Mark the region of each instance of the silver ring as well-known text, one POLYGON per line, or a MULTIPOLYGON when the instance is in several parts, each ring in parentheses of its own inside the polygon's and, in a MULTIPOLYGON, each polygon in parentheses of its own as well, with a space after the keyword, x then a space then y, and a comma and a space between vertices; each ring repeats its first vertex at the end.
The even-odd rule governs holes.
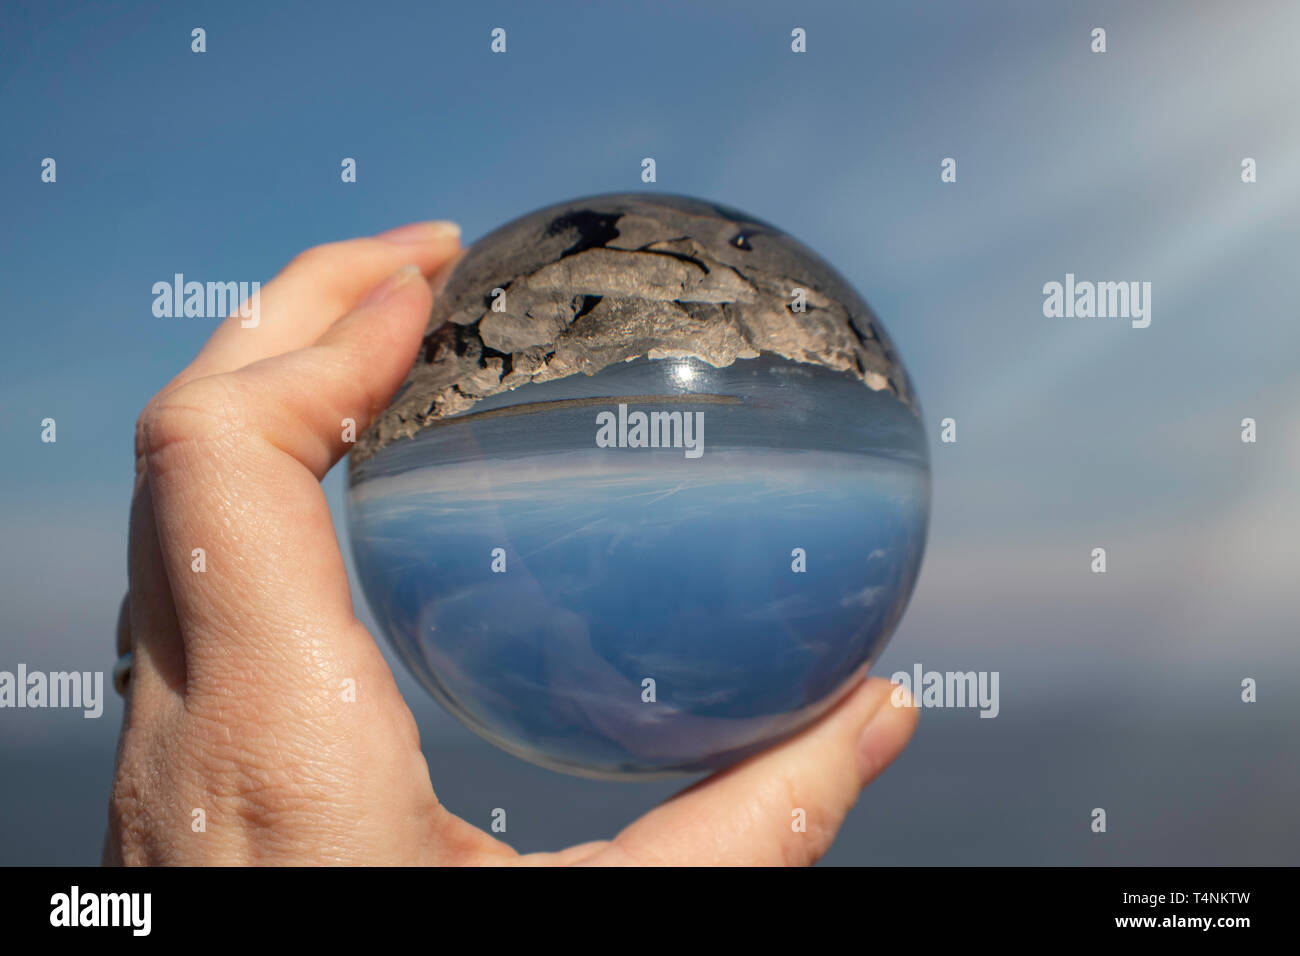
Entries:
POLYGON ((112 672, 114 689, 121 695, 125 696, 127 686, 133 662, 133 652, 129 651, 119 657, 115 663, 112 672))

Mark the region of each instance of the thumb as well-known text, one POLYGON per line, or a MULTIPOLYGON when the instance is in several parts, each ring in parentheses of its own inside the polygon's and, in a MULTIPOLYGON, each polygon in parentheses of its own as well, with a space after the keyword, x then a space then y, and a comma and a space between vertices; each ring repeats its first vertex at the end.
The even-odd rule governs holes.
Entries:
POLYGON ((821 720, 790 740, 695 785, 639 819, 617 836, 608 852, 631 862, 679 865, 809 865, 825 854, 862 788, 887 767, 905 747, 915 729, 918 713, 906 693, 880 677, 865 681, 821 720), (897 689, 900 707, 890 698, 897 689))

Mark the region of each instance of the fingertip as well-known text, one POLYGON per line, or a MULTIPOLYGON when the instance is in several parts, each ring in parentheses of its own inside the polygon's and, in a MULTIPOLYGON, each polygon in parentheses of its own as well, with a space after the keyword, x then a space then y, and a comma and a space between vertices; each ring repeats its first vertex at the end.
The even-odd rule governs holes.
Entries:
POLYGON ((414 279, 423 275, 419 266, 412 264, 403 266, 394 273, 390 275, 364 295, 353 310, 354 312, 379 303, 383 301, 397 291, 402 286, 414 279))
POLYGON ((436 220, 411 223, 376 234, 374 238, 393 243, 418 243, 458 241, 461 235, 460 225, 450 220, 436 220))
POLYGON ((449 257, 436 266, 429 276, 429 287, 435 298, 441 295, 448 281, 455 270, 468 251, 462 247, 458 247, 449 257))
POLYGON ((385 347, 396 345, 392 337, 402 340, 415 337, 416 331, 422 332, 427 321, 433 294, 419 265, 412 263, 403 266, 382 281, 363 297, 354 309, 328 329, 321 337, 318 344, 327 346, 345 343, 367 345, 382 339, 385 347), (356 343, 357 336, 364 336, 364 342, 356 343))
MULTIPOLYGON (((399 266, 413 266, 431 283, 461 257, 465 251, 460 242, 458 227, 444 231, 428 228, 440 224, 430 223, 417 223, 400 229, 412 229, 415 234, 405 239, 386 239, 381 235, 349 240, 356 253, 355 261, 368 260, 373 271, 372 276, 392 275, 391 271, 399 266)), ((366 297, 364 286, 354 289, 350 304, 344 304, 346 314, 359 308, 366 297)))
POLYGON ((461 231, 457 223, 445 221, 431 221, 411 224, 362 240, 375 246, 379 259, 390 258, 395 254, 406 257, 407 261, 418 266, 423 275, 431 278, 445 269, 449 262, 456 262, 464 251, 460 241, 461 231))
POLYGON ((872 679, 880 684, 872 690, 873 698, 878 699, 878 705, 870 711, 858 735, 856 746, 861 786, 869 784, 901 754, 913 735, 919 719, 919 713, 910 694, 906 690, 881 679, 872 679))

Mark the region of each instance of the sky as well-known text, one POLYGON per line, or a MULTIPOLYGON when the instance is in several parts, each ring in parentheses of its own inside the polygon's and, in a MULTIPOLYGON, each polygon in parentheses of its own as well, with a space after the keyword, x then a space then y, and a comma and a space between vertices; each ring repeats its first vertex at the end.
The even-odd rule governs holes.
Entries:
MULTIPOLYGON (((1000 672, 1001 713, 984 721, 972 709, 924 711, 914 745, 864 797, 827 862, 848 865, 918 863, 1295 863, 1300 859, 1296 530, 1300 525, 1300 334, 1292 280, 1300 244, 1299 8, 1290 3, 935 3, 384 3, 6 4, 0 11, 0 322, 0 437, 8 453, 0 478, 0 669, 110 669, 116 609, 125 588, 125 541, 135 415, 199 348, 217 320, 154 317, 152 285, 179 273, 202 280, 267 281, 303 247, 432 217, 458 220, 468 241, 539 206, 584 195, 641 188, 691 195, 731 205, 791 232, 841 271, 880 315, 917 386, 930 438, 933 496, 929 545, 914 598, 877 672, 925 668, 1000 672), (1079 280, 1151 282, 1151 324, 1043 316, 1044 284, 1079 280), (507 29, 507 53, 489 52, 492 28, 507 29), (1091 832, 1093 808, 1108 809, 1109 832, 1091 832), (640 182, 642 158, 656 158, 657 183, 640 182), (207 53, 190 52, 192 28, 207 30, 207 53), (1093 548, 1107 548, 1107 573, 1091 573, 1093 548), (1258 702, 1240 701, 1242 679, 1258 680, 1258 702), (357 182, 340 182, 342 158, 356 158, 357 182), (40 442, 44 417, 57 419, 57 443, 40 442), (792 28, 807 30, 807 53, 790 51, 792 28), (1093 28, 1107 29, 1107 52, 1090 52, 1093 28), (1244 417, 1257 420, 1258 442, 1239 440, 1244 417), (1242 158, 1256 159, 1258 181, 1242 183, 1242 158), (41 182, 43 158, 57 160, 57 182, 41 182), (939 441, 942 419, 956 421, 957 442, 939 441), (943 158, 956 159, 957 181, 940 181, 943 158)), ((112 698, 98 721, 67 712, 0 711, 0 863, 96 861, 120 707, 112 698)), ((419 724, 440 799, 483 825, 494 806, 513 806, 510 839, 525 851, 607 836, 675 787, 568 779, 498 752, 444 714, 392 658, 419 724)), ((325 479, 342 535, 344 468, 325 479)))

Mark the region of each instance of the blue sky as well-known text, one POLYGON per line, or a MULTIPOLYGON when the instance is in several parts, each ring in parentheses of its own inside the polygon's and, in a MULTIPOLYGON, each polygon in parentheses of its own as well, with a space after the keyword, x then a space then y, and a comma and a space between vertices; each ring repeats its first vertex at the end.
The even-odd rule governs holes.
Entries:
MULTIPOLYGON (((968 729, 955 714, 934 714, 888 784, 895 828, 940 860, 945 846, 922 836, 965 818, 943 791, 962 786, 1002 805, 1042 794, 991 755, 1013 737, 1057 749, 1036 727, 1079 726, 1096 764, 1043 771, 1089 806, 1088 783, 1152 814, 1189 786, 1209 806, 1244 806, 1248 785, 1294 800, 1300 782, 1276 748, 1280 728, 1296 725, 1295 530, 1300 524, 1300 339, 1293 280, 1300 243, 1299 8, 1287 3, 953 3, 365 4, 6 4, 0 14, 0 251, 5 348, 0 349, 0 436, 9 455, 0 477, 0 666, 109 668, 115 610, 125 585, 125 537, 134 415, 203 343, 215 320, 154 318, 150 287, 180 271, 198 280, 267 280, 302 247, 424 218, 456 218, 470 240, 519 214, 572 196, 638 188, 641 158, 656 158, 659 189, 725 202, 786 229, 834 263, 878 311, 905 360, 924 405, 935 479, 930 544, 915 599, 882 666, 1002 669, 1003 715, 968 729), (1129 733, 1196 729, 1211 750, 1237 752, 1260 776, 1235 784, 1169 775, 1138 793, 1124 789, 1145 758, 1108 751, 1111 730, 1088 723, 1101 698, 1123 702, 1129 733), (1153 282, 1152 325, 1044 318, 1042 285, 1065 276, 1153 282), (912 791, 941 772, 955 739, 989 747, 989 763, 936 783, 929 804, 912 791), (1241 676, 1266 677, 1256 711, 1226 710, 1241 676), (1107 576, 1088 574, 1088 553, 1101 544, 1111 553, 1107 576), (937 443, 939 419, 958 419, 958 444, 937 443), (791 27, 808 29, 808 54, 789 52, 791 27), (1092 27, 1108 28, 1108 53, 1088 52, 1092 27), (507 28, 508 53, 489 53, 489 30, 507 28), (1239 442, 1239 421, 1258 419, 1259 443, 1239 442), (58 444, 41 444, 39 421, 57 418, 58 444), (341 158, 357 158, 358 183, 339 182, 341 158), (939 161, 957 158, 958 182, 939 183, 939 161), (1259 182, 1240 182, 1242 157, 1257 158, 1259 182), (192 27, 207 29, 208 53, 190 53, 192 27), (56 158, 58 183, 40 182, 40 161, 56 158)), ((95 723, 57 714, 0 715, 0 748, 57 763, 64 748, 110 749, 119 709, 95 723)), ((499 763, 402 676, 427 743, 467 780, 489 765, 506 791, 531 787, 536 772, 499 763)), ((1300 847, 1295 830, 1253 838, 1225 819, 1208 839, 1229 863, 1300 847)), ((554 812, 534 839, 582 831, 580 786, 557 782, 554 812)), ((1010 819, 987 852, 1014 862, 1048 850, 1010 819)), ((1109 861, 1176 862, 1180 831, 1120 850, 1109 861)), ((850 827, 845 863, 904 853, 850 827)), ((40 806, 40 791, 3 784, 12 807, 40 806)), ((606 798, 615 818, 662 792, 606 798)), ((76 812, 92 813, 106 783, 101 773, 76 812)), ((1282 803, 1266 803, 1251 816, 1282 826, 1282 803)), ((341 519, 341 469, 325 480, 341 519)), ((471 817, 477 790, 449 791, 471 817)))

